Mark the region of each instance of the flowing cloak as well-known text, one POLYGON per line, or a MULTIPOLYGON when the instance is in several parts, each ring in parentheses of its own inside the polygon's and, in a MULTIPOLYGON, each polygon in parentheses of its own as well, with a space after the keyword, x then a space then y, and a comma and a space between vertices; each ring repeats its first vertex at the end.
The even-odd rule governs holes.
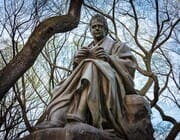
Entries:
POLYGON ((120 42, 117 42, 107 37, 104 38, 102 42, 95 46, 94 47, 92 42, 89 46, 93 48, 98 47, 102 47, 108 55, 109 57, 108 61, 104 61, 99 59, 92 59, 88 58, 81 61, 78 66, 74 69, 70 76, 60 85, 55 89, 54 97, 53 97, 46 110, 46 112, 50 118, 51 114, 56 111, 63 108, 68 111, 69 107, 75 104, 77 105, 79 101, 75 96, 77 95, 81 96, 80 91, 84 89, 83 83, 86 83, 88 87, 87 90, 87 97, 86 102, 90 113, 92 117, 92 125, 99 128, 103 128, 102 127, 103 120, 107 120, 113 128, 123 135, 126 131, 124 126, 126 122, 124 119, 125 115, 124 104, 124 99, 125 95, 130 94, 135 94, 134 86, 133 81, 136 63, 134 58, 129 49, 126 45, 120 42))

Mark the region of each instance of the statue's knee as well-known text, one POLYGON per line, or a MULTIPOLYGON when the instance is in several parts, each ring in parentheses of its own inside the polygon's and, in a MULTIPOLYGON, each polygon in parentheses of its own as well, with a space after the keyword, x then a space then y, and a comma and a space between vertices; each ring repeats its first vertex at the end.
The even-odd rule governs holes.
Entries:
POLYGON ((48 119, 51 120, 56 121, 60 121, 64 122, 65 120, 66 110, 64 109, 60 109, 58 110, 57 110, 50 115, 48 119))

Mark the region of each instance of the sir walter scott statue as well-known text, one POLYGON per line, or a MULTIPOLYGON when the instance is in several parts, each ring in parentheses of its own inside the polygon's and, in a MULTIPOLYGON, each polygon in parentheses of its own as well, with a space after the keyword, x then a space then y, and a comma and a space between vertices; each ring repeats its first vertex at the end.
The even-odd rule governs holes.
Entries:
POLYGON ((147 135, 151 135, 149 139, 153 139, 151 131, 151 123, 149 119, 149 110, 143 98, 136 94, 134 87, 133 81, 136 64, 133 56, 128 47, 124 44, 108 37, 108 27, 106 19, 102 16, 97 14, 90 19, 90 30, 94 40, 86 47, 81 48, 75 56, 73 60, 73 71, 71 75, 54 90, 54 96, 47 107, 40 122, 36 126, 37 129, 60 127, 63 127, 67 124, 73 122, 79 122, 87 124, 99 129, 104 130, 109 129, 113 130, 117 137, 121 139, 132 139, 138 130, 146 136, 147 135))

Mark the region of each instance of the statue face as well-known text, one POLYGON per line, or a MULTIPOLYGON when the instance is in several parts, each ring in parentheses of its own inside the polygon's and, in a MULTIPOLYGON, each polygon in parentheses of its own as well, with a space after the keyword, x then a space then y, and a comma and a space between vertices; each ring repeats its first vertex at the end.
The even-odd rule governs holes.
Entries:
POLYGON ((102 39, 106 36, 106 33, 103 22, 102 22, 98 20, 94 19, 93 21, 92 19, 92 23, 90 28, 92 36, 94 37, 94 39, 98 41, 102 39))

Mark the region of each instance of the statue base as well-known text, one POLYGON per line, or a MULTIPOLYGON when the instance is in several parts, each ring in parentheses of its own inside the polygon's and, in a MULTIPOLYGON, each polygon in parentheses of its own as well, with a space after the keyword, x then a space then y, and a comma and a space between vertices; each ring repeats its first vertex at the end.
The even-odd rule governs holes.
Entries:
POLYGON ((118 138, 112 134, 109 133, 102 130, 96 128, 87 124, 82 123, 78 122, 73 122, 62 128, 50 128, 37 130, 34 132, 23 138, 19 138, 18 140, 113 140, 124 140, 119 138, 118 138), (113 137, 108 137, 111 135, 113 137))
POLYGON ((126 138, 122 138, 118 137, 113 129, 108 130, 104 130, 98 129, 90 125, 83 123, 76 121, 78 122, 71 122, 67 124, 64 128, 49 128, 36 130, 36 131, 23 138, 17 139, 20 140, 71 140, 132 140, 130 139, 137 140, 145 140, 143 139, 150 140, 154 140, 153 135, 154 130, 153 129, 150 118, 151 109, 148 102, 141 96, 139 95, 126 95, 125 99, 126 109, 126 119, 127 123, 126 128, 126 138))

